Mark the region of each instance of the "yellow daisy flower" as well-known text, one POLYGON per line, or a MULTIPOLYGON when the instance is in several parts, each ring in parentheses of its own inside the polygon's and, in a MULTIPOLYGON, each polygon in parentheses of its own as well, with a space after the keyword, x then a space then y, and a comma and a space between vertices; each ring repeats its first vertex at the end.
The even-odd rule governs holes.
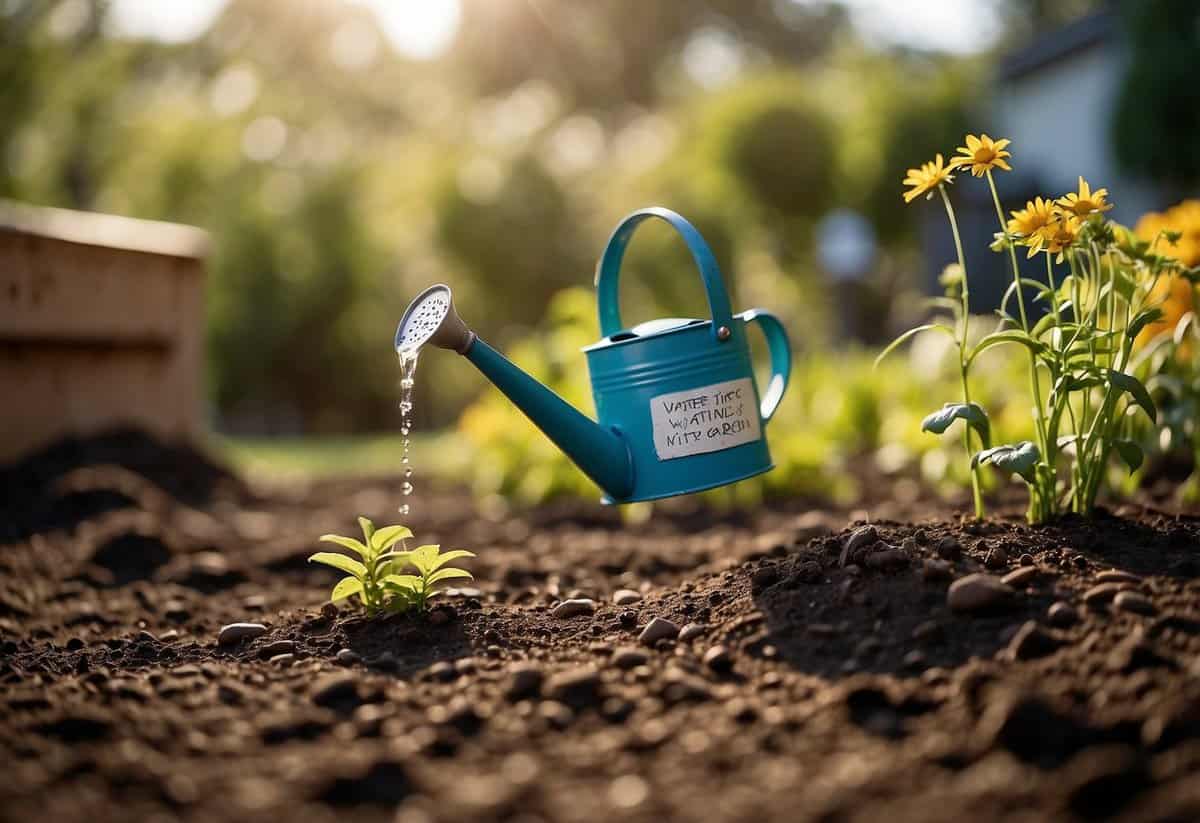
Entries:
POLYGON ((1058 262, 1062 260, 1064 251, 1071 247, 1077 239, 1081 226, 1079 218, 1071 214, 1060 214, 1055 220, 1039 231, 1043 238, 1045 251, 1050 254, 1058 254, 1058 262))
POLYGON ((920 168, 909 168, 902 182, 905 185, 914 187, 903 193, 905 202, 911 202, 920 195, 928 193, 932 195, 933 190, 945 183, 949 183, 953 181, 952 168, 944 165, 943 157, 939 152, 934 160, 923 164, 920 168))
POLYGON ((1026 208, 1010 212, 1012 216, 1007 225, 1007 231, 1011 234, 1023 238, 1023 243, 1029 247, 1028 257, 1032 258, 1040 251, 1046 239, 1046 228, 1057 219, 1058 212, 1053 202, 1038 195, 1033 201, 1027 201, 1026 208))
POLYGON ((981 177, 992 168, 998 168, 1007 171, 1012 171, 1006 160, 1012 155, 1004 149, 1012 142, 1008 139, 994 140, 985 134, 978 136, 968 134, 965 138, 966 145, 956 149, 960 155, 953 158, 950 164, 951 168, 968 167, 973 176, 981 177))
POLYGON ((1101 213, 1111 209, 1113 204, 1105 201, 1108 193, 1106 188, 1099 188, 1093 192, 1085 179, 1081 175, 1078 181, 1079 191, 1068 193, 1057 201, 1064 209, 1080 217, 1084 217, 1093 213, 1101 213))

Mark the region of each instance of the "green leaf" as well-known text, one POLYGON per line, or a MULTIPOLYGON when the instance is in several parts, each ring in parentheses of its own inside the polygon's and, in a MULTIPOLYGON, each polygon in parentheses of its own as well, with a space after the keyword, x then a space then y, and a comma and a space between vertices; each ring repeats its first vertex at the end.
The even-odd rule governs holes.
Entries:
POLYGON ((418 547, 410 552, 410 556, 407 560, 423 575, 427 575, 436 568, 435 564, 440 549, 440 545, 434 544, 426 544, 418 547))
POLYGON ((1144 459, 1144 454, 1142 449, 1138 444, 1133 441, 1125 439, 1116 439, 1113 444, 1121 458, 1129 468, 1129 473, 1132 474, 1140 467, 1144 459))
POLYGON ((371 547, 378 552, 383 552, 390 548, 398 541, 411 538, 413 535, 410 529, 401 525, 392 525, 381 528, 375 532, 371 540, 371 547))
POLYGON ((893 340, 877 357, 875 361, 876 367, 893 351, 909 339, 923 332, 933 330, 939 330, 945 332, 957 343, 957 339, 953 330, 949 327, 939 323, 923 324, 905 332, 893 340))
POLYGON ((1147 326, 1159 320, 1164 316, 1162 310, 1158 308, 1151 308, 1138 313, 1131 321, 1126 329, 1126 334, 1129 339, 1134 339, 1147 326))
POLYGON ((947 403, 939 410, 930 414, 923 419, 921 426, 921 430, 937 434, 943 434, 954 421, 960 419, 977 431, 985 448, 990 446, 990 424, 985 410, 976 403, 947 403))
POLYGON ((350 576, 342 579, 333 589, 330 596, 330 601, 336 601, 344 599, 363 592, 363 582, 357 577, 350 576))
POLYGON ((1034 470, 1040 457, 1039 449, 1030 441, 1024 441, 1015 445, 1003 445, 978 452, 972 459, 971 464, 972 468, 989 464, 999 469, 1020 475, 1027 482, 1032 483, 1034 478, 1034 470))
POLYGON ((436 570, 455 560, 466 557, 474 558, 476 555, 468 550, 451 550, 437 556, 435 563, 433 567, 436 570))
POLYGON ((321 535, 319 541, 333 543, 339 545, 356 553, 361 557, 366 558, 370 552, 366 545, 356 539, 332 534, 321 535))
POLYGON ((1055 317, 1053 313, 1047 313, 1038 320, 1030 331, 1030 336, 1036 339, 1050 329, 1055 323, 1055 317))
POLYGON ((364 536, 365 541, 368 546, 371 545, 372 537, 375 531, 374 523, 369 519, 363 516, 359 516, 357 519, 364 536))
POLYGON ((1107 373, 1112 385, 1124 392, 1128 392, 1134 400, 1145 412, 1152 422, 1157 420, 1157 411, 1153 400, 1143 384, 1136 378, 1130 375, 1110 369, 1107 373))
POLYGON ((421 577, 414 575, 407 574, 403 575, 393 574, 382 578, 382 585, 389 589, 405 589, 419 591, 423 585, 421 577))
POLYGON ((1007 330, 992 333, 980 339, 968 356, 966 361, 968 365, 981 353, 987 349, 999 344, 1012 343, 1028 347, 1035 355, 1045 351, 1045 346, 1021 330, 1007 330))
POLYGON ((446 580, 460 578, 473 579, 472 574, 468 570, 457 568, 445 568, 436 572, 428 578, 428 585, 432 585, 446 580))
POLYGON ((362 563, 344 555, 331 552, 320 552, 308 557, 309 562, 315 562, 336 568, 362 579, 367 578, 367 569, 362 563))

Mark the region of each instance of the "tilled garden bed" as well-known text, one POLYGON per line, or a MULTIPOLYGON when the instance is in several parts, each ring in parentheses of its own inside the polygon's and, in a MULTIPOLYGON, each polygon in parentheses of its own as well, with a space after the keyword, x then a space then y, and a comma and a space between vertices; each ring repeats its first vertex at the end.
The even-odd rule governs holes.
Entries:
POLYGON ((62 445, 4 473, 5 512, 0 557, 0 759, 0 818, 7 820, 382 820, 600 820, 1091 820, 1200 820, 1200 519, 1136 506, 1032 529, 1014 512, 984 524, 960 524, 950 508, 813 512, 782 504, 748 516, 678 505, 639 525, 623 525, 616 510, 569 503, 518 514, 479 508, 463 493, 418 495, 412 524, 420 540, 474 550, 474 584, 448 590, 429 615, 374 618, 321 605, 335 574, 306 562, 322 532, 352 533, 357 513, 391 523, 398 481, 337 481, 264 493, 248 489, 197 454, 125 436, 62 445), (223 625, 254 623, 237 641, 223 625))

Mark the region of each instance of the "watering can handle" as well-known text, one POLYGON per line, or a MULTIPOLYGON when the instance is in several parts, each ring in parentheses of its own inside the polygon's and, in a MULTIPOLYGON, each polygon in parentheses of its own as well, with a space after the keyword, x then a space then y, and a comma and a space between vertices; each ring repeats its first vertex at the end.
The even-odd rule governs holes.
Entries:
POLYGON ((729 329, 731 324, 731 305, 717 263, 709 247, 696 228, 679 214, 663 207, 649 207, 631 213, 622 220, 611 236, 597 265, 596 282, 601 336, 607 337, 623 330, 620 314, 618 289, 620 267, 627 245, 636 227, 648 218, 656 217, 668 223, 682 236, 699 270, 703 281, 712 318, 712 335, 719 343, 729 338, 728 333, 722 334, 719 329, 729 329))
POLYGON ((737 316, 747 324, 757 321, 767 342, 771 368, 771 376, 761 399, 760 415, 764 423, 771 419, 778 407, 789 382, 791 367, 791 353, 790 344, 784 325, 772 314, 762 309, 750 309, 737 316))

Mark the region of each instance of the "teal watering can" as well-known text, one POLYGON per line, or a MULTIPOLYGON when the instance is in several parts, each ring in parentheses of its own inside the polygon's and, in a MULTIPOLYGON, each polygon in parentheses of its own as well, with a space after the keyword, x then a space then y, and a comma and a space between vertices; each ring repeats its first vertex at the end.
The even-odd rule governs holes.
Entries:
POLYGON ((788 382, 792 356, 783 324, 767 312, 756 308, 735 316, 713 254, 698 231, 678 213, 654 206, 637 211, 623 219, 610 238, 598 264, 596 282, 602 339, 584 349, 599 422, 594 422, 505 358, 468 328, 456 314, 449 287, 436 284, 419 295, 407 309, 395 334, 397 352, 414 352, 427 343, 463 354, 605 492, 605 502, 625 503, 688 494, 728 484, 769 471, 772 465, 764 430, 779 405, 788 382), (618 299, 619 272, 625 249, 636 227, 649 218, 663 219, 682 236, 701 275, 711 319, 660 319, 625 328, 621 321, 618 299), (746 329, 757 322, 768 343, 772 375, 761 398, 753 371, 746 329))

